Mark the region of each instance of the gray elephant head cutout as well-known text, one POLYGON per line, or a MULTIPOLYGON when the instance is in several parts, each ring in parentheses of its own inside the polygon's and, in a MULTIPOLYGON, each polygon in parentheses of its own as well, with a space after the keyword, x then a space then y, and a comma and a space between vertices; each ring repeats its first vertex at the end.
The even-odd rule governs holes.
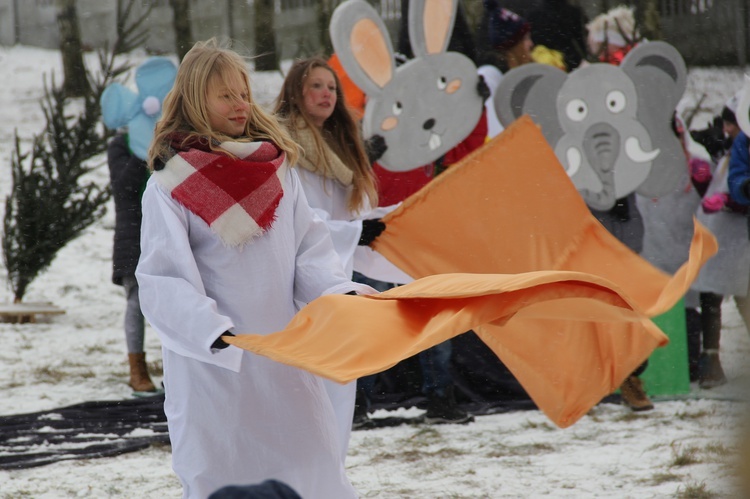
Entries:
POLYGON ((619 67, 604 63, 595 63, 575 70, 569 74, 550 66, 539 64, 528 64, 509 71, 503 78, 495 94, 494 105, 500 121, 506 126, 523 114, 528 114, 537 123, 576 187, 588 205, 593 209, 606 210, 613 207, 617 199, 634 192, 653 198, 673 192, 685 168, 685 157, 682 147, 671 126, 673 113, 686 88, 686 66, 678 51, 667 43, 655 41, 640 44, 627 55, 619 67))
POLYGON ((331 18, 330 31, 333 47, 348 75, 368 96, 363 119, 363 134, 365 138, 381 134, 388 148, 378 162, 385 168, 392 171, 407 171, 433 162, 464 140, 473 130, 481 116, 483 109, 482 99, 476 90, 479 78, 476 67, 468 57, 456 52, 446 52, 454 24, 458 0, 411 0, 409 4, 409 35, 415 58, 396 68, 389 34, 379 14, 365 0, 347 0, 336 8, 331 18))

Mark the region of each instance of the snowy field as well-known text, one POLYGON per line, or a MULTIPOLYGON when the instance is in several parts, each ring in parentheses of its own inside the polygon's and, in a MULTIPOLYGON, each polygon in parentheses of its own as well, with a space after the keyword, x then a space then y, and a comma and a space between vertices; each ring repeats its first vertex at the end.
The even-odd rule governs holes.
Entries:
MULTIPOLYGON (((602 403, 569 429, 557 429, 543 414, 534 411, 482 416, 468 426, 408 426, 353 432, 347 473, 364 498, 494 498, 509 497, 630 498, 681 497, 686 498, 737 497, 734 466, 739 424, 746 411, 740 400, 748 393, 750 338, 730 300, 723 305, 724 319, 721 355, 730 384, 708 391, 694 387, 690 396, 679 400, 657 400, 655 410, 637 415, 624 407, 602 403)), ((121 326, 124 301, 121 289, 110 282, 113 217, 111 205, 107 215, 59 253, 51 268, 32 283, 25 301, 50 301, 66 310, 66 314, 35 325, 0 324, 0 415, 41 411, 92 400, 114 400, 129 398, 125 344, 121 326)), ((141 451, 110 458, 68 461, 20 471, 0 471, 0 498, 124 497, 133 498, 178 498, 182 490, 170 467, 170 448, 162 444, 141 451)), ((0 200, 9 192, 10 166, 14 129, 25 142, 42 129, 43 117, 38 102, 42 92, 42 75, 53 71, 61 79, 59 53, 28 47, 0 48, 0 200)), ((742 83, 742 69, 701 68, 690 71, 688 92, 681 107, 688 110, 706 94, 692 127, 702 128, 742 83)), ((281 82, 280 73, 254 75, 254 96, 266 104, 274 98, 281 82)), ((147 356, 154 371, 161 369, 160 345, 152 330, 147 330, 147 356)), ((13 300, 3 270, 0 274, 0 303, 13 300)), ((103 156, 95 179, 103 183, 109 180, 103 156)), ((136 63, 143 55, 131 55, 136 63)))

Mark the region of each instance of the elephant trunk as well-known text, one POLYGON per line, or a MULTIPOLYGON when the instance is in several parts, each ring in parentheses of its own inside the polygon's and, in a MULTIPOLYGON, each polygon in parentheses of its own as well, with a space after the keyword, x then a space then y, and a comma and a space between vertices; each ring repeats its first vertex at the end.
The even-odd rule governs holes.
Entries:
POLYGON ((616 200, 614 170, 621 152, 620 135, 612 125, 601 121, 589 127, 584 136, 582 143, 583 151, 591 168, 595 171, 601 182, 602 186, 601 191, 582 190, 581 194, 588 205, 593 209, 602 211, 610 209, 615 205, 616 200))

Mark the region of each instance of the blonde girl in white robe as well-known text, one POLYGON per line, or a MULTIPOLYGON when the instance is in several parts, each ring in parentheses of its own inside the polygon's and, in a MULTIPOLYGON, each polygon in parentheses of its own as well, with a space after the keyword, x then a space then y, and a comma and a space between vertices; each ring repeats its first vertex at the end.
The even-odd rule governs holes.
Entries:
POLYGON ((142 255, 136 272, 144 314, 163 341, 165 401, 175 471, 183 486, 183 498, 204 498, 225 485, 259 483, 270 478, 284 482, 306 499, 353 498, 358 496, 347 478, 340 455, 341 444, 333 407, 322 378, 223 343, 221 336, 232 332, 265 334, 283 329, 299 307, 323 294, 373 291, 348 279, 334 250, 327 226, 310 209, 296 172, 287 165, 296 161, 298 149, 283 129, 252 100, 246 63, 239 55, 210 41, 196 44, 180 64, 174 88, 167 97, 148 160, 154 171, 143 197, 142 255), (260 182, 256 181, 259 172, 269 172, 260 182))
MULTIPOLYGON (((365 151, 356 122, 346 107, 339 80, 332 68, 321 57, 296 61, 289 70, 276 103, 276 115, 302 149, 296 168, 309 203, 327 224, 331 232, 335 248, 343 263, 347 277, 356 271, 379 281, 403 284, 413 281, 410 277, 368 246, 385 227, 378 222, 380 218, 397 206, 377 208, 378 200, 376 179, 365 151)), ((354 382, 344 386, 327 382, 329 394, 338 410, 337 415, 342 444, 342 460, 346 457, 354 409, 356 387, 354 382)))

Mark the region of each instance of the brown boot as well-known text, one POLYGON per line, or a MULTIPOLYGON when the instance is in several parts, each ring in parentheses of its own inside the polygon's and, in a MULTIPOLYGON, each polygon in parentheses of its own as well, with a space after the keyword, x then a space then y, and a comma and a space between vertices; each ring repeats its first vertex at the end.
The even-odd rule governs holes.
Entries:
POLYGON ((623 404, 627 405, 634 411, 644 411, 653 409, 653 404, 648 397, 643 388, 642 381, 636 376, 629 376, 623 383, 620 388, 622 400, 623 404))
POLYGON ((129 385, 135 392, 155 392, 156 388, 149 376, 145 359, 145 352, 141 353, 129 353, 128 356, 130 368, 130 378, 129 385))

